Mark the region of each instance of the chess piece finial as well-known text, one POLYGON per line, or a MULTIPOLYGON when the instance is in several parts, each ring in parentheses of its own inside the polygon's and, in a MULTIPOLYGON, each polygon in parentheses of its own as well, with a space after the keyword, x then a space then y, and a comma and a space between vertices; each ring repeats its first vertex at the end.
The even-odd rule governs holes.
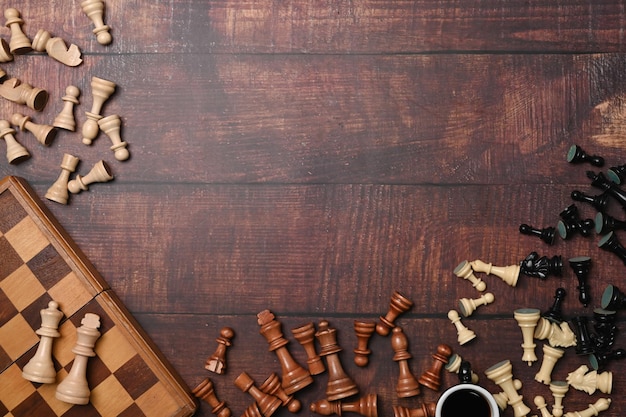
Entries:
POLYGON ((475 260, 470 262, 472 269, 476 272, 481 272, 485 273, 489 275, 493 274, 502 279, 504 282, 513 287, 515 287, 517 283, 519 277, 520 271, 520 265, 511 265, 502 267, 494 266, 490 263, 486 263, 480 260, 475 260))
POLYGON ((91 313, 86 313, 84 317, 81 321, 81 325, 77 330, 77 341, 72 351, 76 356, 70 371, 66 378, 57 386, 55 395, 57 399, 71 404, 83 405, 89 403, 90 391, 86 377, 88 357, 95 357, 94 347, 97 340, 100 336, 100 332, 97 330, 100 326, 100 319, 98 315, 91 313))
POLYGON ((11 53, 9 44, 3 39, 0 39, 0 63, 2 63, 11 62, 14 58, 12 53, 11 53))
POLYGON ((393 408, 394 417, 435 417, 436 409, 436 402, 423 402, 419 408, 409 408, 397 405, 394 405, 393 408))
POLYGON ((270 417, 282 404, 281 400, 275 396, 262 391, 254 385, 254 381, 246 372, 242 372, 235 380, 234 383, 242 392, 246 392, 253 397, 263 417, 270 417))
POLYGON ((31 117, 16 113, 11 116, 11 123, 14 125, 19 127, 21 131, 30 131, 40 143, 45 146, 49 146, 56 136, 57 130, 52 126, 45 124, 37 124, 31 121, 31 117))
MULTIPOLYGON (((449 372, 458 374, 460 370, 463 359, 459 354, 453 353, 448 360, 448 362, 444 368, 449 372)), ((478 375, 472 371, 471 376, 471 382, 478 385, 479 379, 478 375)))
POLYGON ((522 361, 527 362, 529 366, 538 359, 535 353, 534 333, 538 322, 540 318, 540 312, 538 309, 530 308, 522 308, 514 310, 514 317, 522 331, 523 341, 522 345, 523 351, 522 361))
POLYGON ((277 374, 273 373, 264 381, 264 383, 258 388, 265 393, 270 394, 280 399, 283 406, 287 408, 291 413, 296 413, 300 411, 301 407, 301 402, 291 395, 289 395, 282 389, 281 382, 277 374))
POLYGON ((600 398, 593 404, 589 404, 589 407, 587 409, 580 411, 569 412, 565 414, 565 417, 587 417, 598 416, 600 412, 608 409, 611 403, 611 398, 600 398))
POLYGON ((33 39, 32 44, 32 48, 37 51, 40 52, 46 51, 50 57, 68 66, 74 67, 79 65, 82 63, 81 52, 78 46, 72 43, 68 48, 64 40, 59 37, 52 37, 48 31, 41 29, 37 33, 33 39))
POLYGON ((409 368, 408 361, 412 356, 408 351, 408 340, 401 327, 396 326, 392 331, 391 344, 394 353, 393 360, 398 363, 399 369, 399 374, 396 388, 397 396, 401 398, 406 398, 418 395, 420 394, 419 382, 414 376, 409 368))
POLYGON ((214 390, 214 386, 212 382, 209 378, 205 378, 200 384, 193 389, 192 394, 198 398, 201 399, 211 406, 212 408, 211 412, 218 417, 231 417, 232 414, 230 409, 226 405, 225 401, 220 401, 216 395, 214 390))
POLYGON ((602 249, 613 253, 619 257, 622 262, 626 265, 626 250, 619 240, 616 234, 612 231, 602 237, 598 242, 598 246, 602 249))
POLYGON ((315 335, 319 343, 320 347, 319 355, 326 358, 328 373, 329 373, 326 390, 327 400, 333 401, 345 398, 354 395, 358 393, 358 388, 356 384, 347 374, 344 370, 338 354, 342 349, 337 343, 336 329, 331 328, 328 321, 322 320, 318 326, 318 330, 315 335))
POLYGON ((540 395, 534 397, 534 402, 540 412, 542 417, 553 417, 547 409, 547 405, 544 397, 540 395))
POLYGON ((16 131, 10 125, 8 121, 4 120, 0 120, 0 138, 4 139, 6 144, 6 155, 7 161, 11 164, 18 164, 30 158, 30 154, 27 149, 18 142, 15 138, 16 131))
POLYGON ((382 336, 387 336, 391 330, 395 325, 394 323, 399 315, 409 310, 413 305, 412 301, 398 291, 394 291, 391 297, 389 309, 385 316, 379 316, 379 322, 376 326, 376 332, 382 336))
POLYGON ((472 268, 470 264, 467 260, 463 260, 453 271, 453 272, 457 277, 462 278, 470 282, 474 288, 481 292, 486 289, 486 283, 479 278, 474 275, 472 268))
POLYGON ((553 396, 554 400, 552 411, 554 417, 563 417, 563 399, 569 390, 569 386, 566 381, 552 381, 549 386, 549 388, 553 396))
MULTIPOLYGON (((439 344, 436 353, 432 355, 434 361, 433 362, 432 366, 423 373, 418 380, 420 384, 429 388, 435 391, 439 390, 441 383, 441 371, 448 362, 449 359, 452 354, 452 350, 447 344, 439 344)), ((471 378, 471 368, 470 370, 470 380, 471 378)))
POLYGON ((569 373, 566 380, 570 386, 580 391, 584 391, 591 396, 596 390, 600 390, 602 393, 611 394, 612 388, 612 373, 609 371, 599 373, 595 370, 589 372, 589 368, 585 365, 582 365, 574 371, 569 373))
POLYGON ((531 410, 523 403, 523 396, 518 393, 513 383, 512 366, 509 360, 504 360, 497 363, 486 370, 485 375, 491 380, 499 386, 500 386, 507 396, 509 405, 513 408, 515 417, 519 417, 526 416, 531 410))
POLYGON ((40 310, 41 322, 41 326, 35 333, 41 337, 36 353, 24 367, 21 375, 26 379, 33 382, 50 384, 55 382, 56 378, 56 371, 52 359, 52 345, 54 339, 60 337, 58 330, 59 323, 64 314, 59 310, 59 304, 55 301, 50 301, 47 308, 40 310))
POLYGON ((580 219, 578 208, 575 204, 571 204, 560 213, 561 220, 557 224, 557 229, 561 237, 565 240, 569 239, 577 233, 585 237, 590 235, 595 226, 592 219, 580 219))
POLYGON ((95 164, 88 174, 83 177, 79 174, 72 180, 68 182, 67 187, 72 194, 76 194, 89 189, 89 185, 93 183, 102 183, 110 181, 114 179, 109 166, 105 161, 102 160, 95 164))
POLYGON ((626 164, 610 167, 607 171, 607 176, 610 180, 616 184, 621 185, 624 181, 626 178, 626 164))
POLYGON ((275 353, 280 362, 282 371, 282 387, 289 396, 312 383, 313 379, 308 371, 299 365, 293 358, 287 348, 288 341, 283 336, 281 328, 281 324, 269 310, 265 310, 257 314, 257 321, 260 327, 260 332, 266 339, 269 345, 269 350, 275 353))
POLYGON ((333 414, 341 416, 343 412, 349 412, 358 414, 365 417, 378 417, 377 402, 377 394, 368 394, 363 397, 351 402, 338 401, 332 402, 326 399, 321 400, 311 403, 310 407, 310 411, 321 415, 328 416, 333 414))
POLYGON ((292 329, 292 333, 296 339, 303 347, 307 355, 307 364, 310 375, 319 375, 325 371, 325 367, 323 361, 317 353, 315 346, 315 328, 314 323, 310 322, 297 328, 292 329))
POLYGON ((574 326, 574 331, 576 335, 577 342, 575 350, 577 355, 588 355, 594 352, 591 335, 588 328, 588 318, 585 316, 577 316, 572 319, 574 326))
POLYGON ((31 109, 37 111, 42 111, 45 107, 49 98, 47 91, 34 87, 27 83, 23 83, 15 77, 10 79, 6 80, 0 84, 0 95, 6 99, 15 103, 25 105, 31 109))
POLYGON ((607 234, 612 231, 619 230, 626 230, 626 221, 619 220, 603 212, 598 212, 594 220, 595 224, 595 230, 597 234, 603 235, 607 234))
POLYGON ((73 112, 74 105, 80 104, 78 98, 80 94, 80 90, 75 86, 69 85, 71 86, 66 87, 65 94, 62 99, 64 106, 61 112, 55 117, 53 124, 54 127, 61 128, 70 131, 75 131, 76 124, 73 112))
POLYGON ((611 284, 609 284, 603 292, 601 299, 601 306, 603 309, 615 311, 625 309, 626 307, 626 295, 617 287, 611 284))
POLYGON ((89 19, 93 22, 94 26, 93 32, 96 37, 97 42, 102 45, 109 45, 112 41, 112 37, 110 34, 110 27, 104 24, 104 2, 101 0, 84 0, 81 4, 82 9, 89 19))
POLYGON ((119 161, 125 161, 131 156, 127 148, 127 143, 122 140, 120 136, 121 118, 117 115, 111 115, 100 119, 97 122, 99 127, 110 139, 113 144, 109 149, 114 152, 115 159, 119 161))
POLYGON ((461 318, 456 310, 453 309, 448 312, 448 318, 456 328, 457 332, 457 339, 460 345, 464 345, 474 339, 476 335, 473 331, 468 328, 461 322, 461 318))
POLYGON ((526 235, 535 236, 542 240, 545 243, 549 245, 553 245, 555 240, 556 233, 556 229, 551 226, 539 229, 534 227, 527 224, 520 224, 519 229, 520 233, 526 235))
POLYGON ((9 44, 10 52, 13 54, 25 54, 32 51, 31 42, 21 29, 24 22, 19 11, 14 8, 9 8, 4 11, 5 20, 6 18, 5 26, 11 30, 11 38, 9 44))
POLYGON ((83 125, 82 130, 83 137, 82 142, 86 145, 91 145, 92 141, 97 137, 100 127, 99 129, 98 121, 103 117, 101 113, 103 105, 114 92, 116 88, 116 84, 110 81, 94 76, 91 81, 93 100, 91 111, 85 112, 87 119, 83 125))
POLYGON ((543 344, 543 357, 542 364, 539 370, 535 376, 535 380, 544 384, 549 385, 551 381, 551 375, 554 368, 558 360, 564 355, 565 351, 562 349, 553 347, 548 344, 543 344))
POLYGON ((461 298, 458 303, 459 310, 464 317, 470 317, 478 307, 483 305, 487 305, 494 302, 495 298, 493 294, 489 292, 482 295, 478 299, 461 298))
POLYGON ((588 281, 589 272, 591 267, 591 258, 587 256, 580 256, 569 259, 569 264, 578 279, 578 286, 576 287, 579 293, 579 301, 585 307, 589 305, 591 301, 590 288, 588 281))
POLYGON ((368 347, 369 340, 375 331, 376 324, 375 322, 355 320, 353 325, 357 339, 357 347, 353 351, 355 355, 354 361, 357 366, 363 367, 368 365, 371 351, 368 347))
POLYGON ((610 200, 610 196, 605 192, 598 195, 588 195, 578 190, 571 191, 571 197, 574 201, 583 202, 589 204, 593 207, 600 212, 605 212, 607 206, 610 200))
POLYGON ((217 347, 213 354, 205 361, 205 369, 218 374, 224 374, 226 370, 226 349, 232 345, 231 341, 235 334, 233 329, 229 327, 223 327, 220 331, 218 339, 216 337, 217 347))
POLYGON ((45 197, 49 200, 62 204, 67 204, 69 198, 68 187, 69 177, 71 173, 75 171, 76 167, 79 162, 78 158, 70 154, 64 154, 64 156, 61 165, 61 172, 58 178, 46 192, 45 197))
POLYGON ((567 161, 574 164, 579 163, 588 163, 596 167, 600 167, 604 166, 604 160, 601 156, 591 155, 585 152, 580 146, 576 145, 572 145, 569 149, 567 155, 567 161))

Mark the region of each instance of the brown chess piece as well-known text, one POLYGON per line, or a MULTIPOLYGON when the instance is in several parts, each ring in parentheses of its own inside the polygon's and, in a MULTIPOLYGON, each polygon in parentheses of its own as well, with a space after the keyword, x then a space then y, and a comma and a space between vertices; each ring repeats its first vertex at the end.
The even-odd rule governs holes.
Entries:
POLYGON ((398 397, 403 398, 415 396, 420 394, 419 382, 418 381, 411 372, 407 360, 413 357, 408 351, 408 341, 401 327, 395 327, 392 332, 391 342, 392 348, 395 353, 393 360, 397 362, 399 367, 399 378, 396 386, 396 390, 398 397))
POLYGON ((393 406, 394 417, 435 417, 436 407, 436 402, 427 402, 422 404, 420 408, 410 408, 399 406, 393 406))
POLYGON ((249 394, 254 398, 259 410, 264 417, 269 417, 280 407, 282 403, 280 399, 273 395, 264 392, 255 386, 253 380, 246 372, 242 372, 235 380, 234 383, 239 389, 249 394))
POLYGON ((209 404, 212 408, 211 412, 219 417, 231 417, 231 412, 224 401, 220 401, 215 394, 214 387, 212 382, 209 378, 205 378, 197 387, 193 389, 192 394, 197 397, 209 404))
POLYGON ((325 367, 320 357, 317 353, 315 347, 315 329, 314 324, 311 322, 292 330, 292 333, 296 339, 304 348, 308 358, 307 361, 308 368, 311 375, 317 375, 322 373, 325 371, 325 367))
POLYGON ((280 322, 276 320, 274 314, 267 309, 257 314, 257 322, 261 327, 260 332, 266 339, 269 344, 269 350, 275 352, 281 365, 282 371, 282 386, 286 393, 290 395, 296 392, 312 383, 313 379, 308 371, 299 365, 293 358, 286 347, 288 342, 283 336, 280 322))
POLYGON ((378 417, 377 402, 377 394, 369 394, 353 402, 347 402, 338 401, 332 402, 326 399, 316 401, 310 405, 310 411, 321 415, 328 416, 334 414, 341 416, 343 412, 350 412, 359 414, 366 417, 378 417))
POLYGON ((413 302, 397 291, 394 291, 391 297, 389 310, 385 316, 380 316, 380 320, 376 327, 376 332, 382 336, 387 336, 393 327, 395 326, 394 322, 399 315, 409 310, 413 306, 413 302))
POLYGON ((205 369, 218 374, 224 374, 226 370, 226 348, 231 346, 231 340, 234 336, 234 330, 229 327, 223 327, 220 331, 220 336, 216 340, 218 345, 215 351, 205 362, 205 369))
POLYGON ((281 382, 276 373, 272 373, 264 382, 259 388, 264 392, 275 396, 281 400, 283 406, 285 406, 290 412, 295 413, 299 412, 301 408, 301 402, 294 397, 287 394, 281 386, 281 382))
POLYGON ((439 390, 441 383, 441 372, 445 364, 447 364, 453 350, 447 345, 441 343, 437 348, 437 352, 432 355, 434 361, 431 367, 422 374, 419 379, 419 383, 435 391, 439 390))
POLYGON ((329 376, 327 384, 326 393, 328 401, 332 401, 339 400, 354 395, 358 393, 358 387, 350 377, 345 372, 341 364, 338 353, 342 350, 337 343, 336 334, 336 329, 330 328, 328 321, 323 320, 319 324, 316 336, 319 342, 321 349, 319 355, 326 358, 329 376))
POLYGON ((364 367, 369 363, 369 356, 372 352, 368 347, 369 340, 374 332, 377 324, 373 322, 354 320, 354 328, 357 338, 357 348, 354 349, 355 356, 354 361, 357 366, 364 367))

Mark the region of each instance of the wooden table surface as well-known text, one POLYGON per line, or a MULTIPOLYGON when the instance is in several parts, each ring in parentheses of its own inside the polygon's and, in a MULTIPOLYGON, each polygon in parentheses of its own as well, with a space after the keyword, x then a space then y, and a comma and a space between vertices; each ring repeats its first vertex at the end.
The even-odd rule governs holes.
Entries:
MULTIPOLYGON (((517 308, 549 309, 558 286, 567 290, 562 312, 569 319, 579 315, 591 317, 607 284, 624 285, 624 264, 615 254, 598 249, 598 234, 557 240, 553 247, 518 231, 519 225, 555 226, 574 189, 597 195, 585 173, 623 164, 626 145, 626 15, 622 3, 607 1, 408 1, 304 2, 175 0, 107 2, 105 21, 112 28, 113 44, 104 47, 95 42, 91 24, 76 2, 23 0, 19 5, 30 39, 42 28, 82 48, 84 63, 71 69, 38 52, 20 56, 1 66, 9 76, 48 90, 51 99, 41 113, 2 99, 2 118, 20 111, 40 123, 51 123, 61 108, 64 88, 73 83, 83 92, 75 112, 80 130, 92 103, 91 76, 115 81, 118 90, 104 105, 103 114, 120 114, 131 160, 115 161, 108 138, 101 134, 90 147, 82 144, 80 132, 61 131, 50 147, 40 146, 28 133, 18 132, 15 137, 32 152, 32 159, 18 165, 0 164, 0 176, 23 176, 42 197, 58 176, 64 152, 82 159, 77 171, 83 175, 101 158, 109 163, 116 179, 71 197, 68 206, 44 201, 192 389, 208 375, 235 415, 241 415, 252 400, 232 383, 245 370, 258 384, 281 367, 259 331, 255 315, 268 308, 279 318, 292 355, 304 366, 307 357, 290 330, 306 323, 327 320, 338 332, 342 364, 363 393, 378 393, 379 416, 393 416, 392 405, 416 407, 441 395, 424 387, 418 397, 399 399, 395 392, 398 370, 388 338, 373 336, 369 367, 354 366, 354 320, 376 320, 387 311, 391 294, 397 289, 415 303, 397 322, 409 337, 410 368, 417 377, 429 367, 438 344, 444 343, 470 362, 483 387, 494 393, 501 389, 485 377, 484 370, 501 360, 510 359, 525 402, 538 415, 532 398, 543 394, 551 408, 553 398, 547 386, 533 380, 541 364, 543 341, 536 341, 539 361, 530 367, 522 361, 522 334, 512 314, 517 308), (452 272, 461 261, 480 259, 498 265, 517 264, 531 252, 563 258, 563 275, 542 280, 522 276, 514 289, 495 276, 482 276, 496 300, 462 321, 478 335, 474 342, 461 346, 447 315, 461 297, 476 298, 481 294, 452 272), (215 339, 224 325, 236 330, 225 376, 205 371, 204 360, 216 349, 215 339), (591 256, 591 304, 585 308, 578 300, 578 282, 567 260, 576 256, 591 256), (567 163, 566 154, 573 143, 607 160, 604 168, 567 163)), ((626 360, 609 363, 614 379, 610 416, 626 414, 626 360)), ((571 390, 564 399, 565 411, 581 410, 606 394, 571 390)), ((559 380, 589 360, 569 348, 552 373, 559 380)), ((327 373, 296 395, 305 406, 325 396, 327 373)), ((576 202, 582 218, 594 218, 596 210, 586 203, 576 202)), ((457 384, 457 376, 443 372, 443 388, 457 384)), ((625 216, 614 200, 608 211, 619 219, 625 216)), ((210 406, 202 402, 196 416, 211 416, 210 406)), ((614 347, 626 346, 621 333, 614 347)), ((4 27, 1 36, 9 41, 10 31, 4 27)), ((510 406, 502 416, 514 416, 510 406)))

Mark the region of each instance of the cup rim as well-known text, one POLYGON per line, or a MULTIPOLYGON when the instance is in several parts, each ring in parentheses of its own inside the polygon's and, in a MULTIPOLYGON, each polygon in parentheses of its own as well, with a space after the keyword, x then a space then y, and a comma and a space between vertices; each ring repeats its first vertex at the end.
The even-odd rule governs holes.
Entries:
POLYGON ((489 405, 491 411, 492 417, 500 417, 500 413, 498 405, 493 396, 490 392, 481 386, 470 383, 460 383, 449 388, 441 394, 440 398, 437 401, 435 413, 435 417, 441 417, 442 408, 445 401, 451 394, 461 390, 467 390, 477 392, 482 395, 489 405))

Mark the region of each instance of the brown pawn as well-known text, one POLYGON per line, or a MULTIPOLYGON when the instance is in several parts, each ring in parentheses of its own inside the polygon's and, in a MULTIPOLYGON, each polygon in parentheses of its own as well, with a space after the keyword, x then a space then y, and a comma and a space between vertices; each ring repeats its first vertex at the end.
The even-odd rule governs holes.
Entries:
POLYGON ((6 143, 6 155, 7 161, 11 164, 17 164, 31 157, 27 149, 20 144, 15 138, 14 135, 16 132, 10 125, 8 121, 4 120, 0 120, 0 138, 4 139, 6 143))
POLYGON ((46 146, 50 145, 56 136, 57 130, 52 126, 44 124, 37 124, 30 121, 30 117, 18 113, 14 113, 11 118, 11 123, 14 125, 19 127, 22 132, 26 130, 32 133, 40 143, 46 146))
POLYGON ((80 90, 76 87, 71 85, 65 89, 65 94, 62 98, 64 105, 63 110, 55 117, 53 124, 54 127, 61 128, 70 131, 75 131, 76 124, 73 112, 74 105, 80 104, 78 98, 80 94, 80 90))
POLYGON ((316 336, 321 347, 320 356, 325 357, 329 373, 326 391, 328 401, 332 401, 339 400, 354 395, 358 393, 358 388, 354 381, 346 374, 341 364, 338 353, 342 350, 337 343, 336 334, 336 329, 329 327, 328 321, 324 320, 319 323, 317 335, 316 336))
POLYGON ((435 417, 436 407, 436 403, 432 402, 427 402, 422 404, 420 408, 410 408, 399 406, 393 406, 394 417, 435 417))
POLYGON ((412 374, 408 365, 408 359, 412 358, 412 356, 408 351, 408 340, 401 327, 395 327, 392 332, 391 342, 392 348, 395 353, 393 360, 397 362, 400 370, 396 390, 398 397, 403 398, 415 396, 420 394, 419 382, 412 374))
POLYGON ((18 104, 26 105, 28 107, 36 111, 42 111, 47 103, 48 99, 48 93, 43 89, 34 87, 27 83, 23 83, 19 80, 15 78, 11 78, 0 84, 0 95, 8 100, 18 104))
POLYGON ((431 367, 422 374, 419 379, 419 383, 435 391, 439 390, 441 383, 441 372, 445 364, 447 364, 453 350, 447 344, 440 344, 437 348, 437 352, 432 355, 434 361, 431 367))
POLYGON ((301 402, 294 397, 287 394, 281 386, 281 382, 276 373, 272 373, 264 382, 259 388, 264 392, 275 396, 281 400, 283 406, 287 408, 291 413, 298 413, 301 409, 301 402))
POLYGON ((317 375, 322 373, 325 371, 325 367, 319 355, 317 354, 314 343, 315 339, 315 329, 314 324, 311 322, 292 330, 292 333, 296 339, 304 348, 308 358, 307 361, 308 368, 311 375, 317 375))
POLYGON ((290 395, 313 383, 313 379, 308 371, 302 367, 295 361, 286 347, 289 342, 283 337, 280 322, 276 320, 274 314, 267 309, 257 314, 257 322, 261 327, 260 332, 265 338, 269 345, 269 350, 275 352, 282 368, 282 386, 286 393, 290 395))
POLYGON ((282 403, 280 399, 273 395, 265 393, 255 386, 253 380, 246 372, 242 372, 235 380, 234 383, 239 389, 251 395, 254 399, 261 413, 265 417, 269 417, 280 407, 282 403))
POLYGON ((343 412, 351 412, 359 414, 366 417, 378 417, 377 400, 377 394, 369 394, 355 401, 346 403, 339 401, 332 402, 326 399, 316 401, 310 405, 310 411, 311 411, 317 414, 328 416, 334 414, 341 416, 343 412))
POLYGON ((254 402, 248 406, 242 415, 242 417, 263 417, 263 415, 259 409, 258 405, 254 402))
POLYGON ((355 356, 354 361, 357 366, 363 367, 368 365, 371 351, 368 347, 369 340, 374 332, 375 331, 376 323, 372 322, 354 320, 354 328, 358 341, 357 348, 354 349, 355 356))
POLYGON ((389 310, 385 316, 380 316, 380 321, 376 327, 376 332, 382 336, 387 336, 391 330, 395 326, 394 322, 399 315, 409 310, 413 306, 413 302, 395 290, 391 297, 389 310))
POLYGON ((5 10, 4 14, 6 21, 5 26, 11 30, 11 38, 9 44, 10 52, 14 54, 25 54, 32 51, 31 42, 22 30, 22 25, 24 22, 21 18, 20 12, 14 8, 9 8, 5 10))
POLYGON ((227 407, 225 402, 218 399, 215 393, 214 388, 212 381, 208 378, 206 378, 192 391, 193 395, 209 404, 212 408, 211 412, 219 417, 231 417, 231 410, 227 407))
POLYGON ((220 331, 220 336, 216 340, 218 345, 215 351, 205 362, 205 369, 218 374, 224 374, 226 370, 226 348, 231 346, 231 340, 234 336, 234 330, 229 327, 223 327, 220 331))
POLYGON ((46 192, 45 197, 50 200, 62 204, 67 204, 69 196, 68 189, 68 182, 70 174, 74 172, 80 159, 70 154, 64 154, 64 156, 61 165, 62 170, 58 178, 46 192))

